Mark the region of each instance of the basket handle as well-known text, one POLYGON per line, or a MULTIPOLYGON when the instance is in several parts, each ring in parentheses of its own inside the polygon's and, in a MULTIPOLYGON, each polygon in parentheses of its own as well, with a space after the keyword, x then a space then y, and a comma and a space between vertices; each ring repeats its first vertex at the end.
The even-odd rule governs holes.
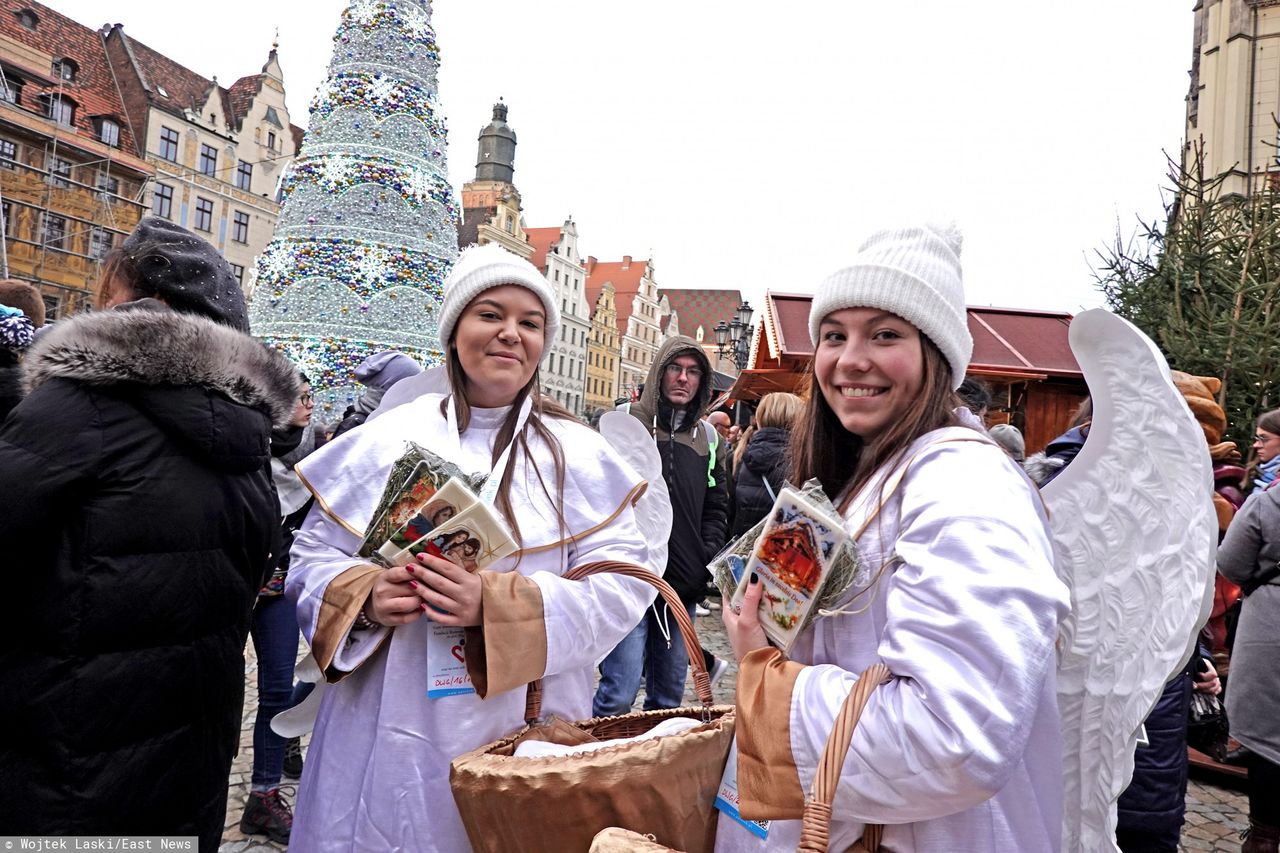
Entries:
MULTIPOLYGON (((711 707, 714 703, 709 674, 702 656, 698 636, 686 609, 675 590, 665 581, 653 572, 633 564, 619 561, 601 561, 576 566, 561 576, 569 580, 581 580, 594 575, 609 573, 622 575, 642 581, 655 588, 666 603, 669 611, 675 618, 684 642, 693 672, 694 687, 698 697, 704 707, 711 707)), ((527 722, 541 717, 542 686, 539 680, 530 683, 527 688, 525 718, 527 722)))
MULTIPOLYGON (((861 715, 875 689, 890 679, 892 673, 884 663, 875 663, 864 671, 843 704, 826 743, 815 772, 811 793, 804 806, 799 853, 824 853, 828 850, 832 806, 844 760, 850 747, 852 737, 861 715)), ((885 826, 878 824, 865 824, 863 838, 850 849, 874 852, 879 849, 885 826)))

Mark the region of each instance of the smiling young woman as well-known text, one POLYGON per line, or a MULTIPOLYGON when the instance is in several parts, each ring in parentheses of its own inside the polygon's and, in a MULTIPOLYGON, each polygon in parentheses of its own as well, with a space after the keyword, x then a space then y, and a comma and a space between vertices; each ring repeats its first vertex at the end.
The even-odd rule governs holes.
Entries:
POLYGON ((544 710, 569 720, 590 717, 595 666, 640 619, 652 595, 647 586, 613 574, 566 582, 561 576, 570 569, 606 559, 648 568, 649 551, 637 528, 632 505, 646 486, 602 439, 540 393, 538 363, 559 326, 558 302, 545 278, 528 262, 494 245, 466 249, 450 272, 438 320, 449 390, 424 394, 376 415, 302 462, 298 471, 319 499, 297 539, 287 593, 298 601, 298 621, 329 681, 305 765, 292 836, 292 845, 309 850, 395 849, 449 851, 470 849, 448 783, 450 759, 518 728, 524 720, 526 683, 542 678, 544 710), (391 471, 410 440, 468 472, 484 473, 499 483, 491 501, 522 550, 475 572, 481 542, 466 535, 409 567, 381 569, 354 555, 391 471), (449 695, 428 694, 441 665, 452 666, 460 655, 469 683, 449 695))
POLYGON ((750 582, 740 613, 722 611, 739 662, 737 768, 742 818, 771 821, 765 842, 724 816, 720 821, 716 851, 795 850, 807 786, 836 720, 861 671, 882 662, 892 674, 868 701, 846 757, 829 839, 831 849, 848 850, 869 824, 883 824, 883 846, 894 851, 1057 851, 1061 832, 1060 738, 1053 674, 1058 623, 1068 612, 1067 590, 1055 575, 1045 516, 1027 479, 955 397, 972 352, 959 265, 959 235, 953 230, 921 226, 879 232, 864 243, 853 265, 830 276, 816 291, 809 320, 815 355, 806 410, 793 431, 791 483, 817 477, 840 510, 869 576, 801 633, 788 658, 767 644, 757 613, 763 584, 750 582))

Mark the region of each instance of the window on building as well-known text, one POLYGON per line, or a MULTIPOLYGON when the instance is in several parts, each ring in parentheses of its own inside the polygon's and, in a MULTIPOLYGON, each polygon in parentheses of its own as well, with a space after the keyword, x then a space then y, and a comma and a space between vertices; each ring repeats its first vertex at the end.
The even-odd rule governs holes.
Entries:
POLYGON ((56 157, 51 157, 49 163, 49 181, 53 186, 65 188, 70 186, 71 172, 72 164, 68 161, 62 158, 56 157))
POLYGON ((78 70, 78 66, 73 60, 63 57, 64 58, 55 59, 52 64, 52 72, 53 76, 66 81, 75 81, 78 70))
POLYGON ((98 190, 115 195, 119 195, 119 180, 113 177, 107 171, 98 171, 95 180, 95 185, 98 190))
POLYGON ((277 150, 276 146, 277 142, 277 138, 274 132, 269 131, 267 134, 267 147, 273 151, 277 150))
POLYGON ((241 211, 236 211, 233 216, 232 239, 237 242, 242 243, 247 243, 249 238, 249 214, 241 211))
POLYGON ((172 218, 173 187, 163 184, 157 183, 154 188, 152 211, 155 215, 167 218, 172 218))
POLYGON ((283 129, 283 125, 275 108, 268 105, 265 116, 265 120, 277 127, 283 129))
POLYGON ((230 264, 232 270, 239 285, 243 286, 243 281, 245 269, 243 266, 236 264, 230 264))
POLYGON ((66 240, 67 218, 55 215, 46 212, 44 217, 41 238, 42 245, 46 248, 65 250, 66 246, 66 240))
POLYGON ((171 128, 162 126, 160 131, 158 156, 171 162, 177 162, 178 158, 179 144, 179 136, 177 131, 171 128))
POLYGON ((74 114, 75 106, 74 102, 64 96, 52 95, 46 98, 46 115, 51 119, 64 126, 72 126, 74 122, 74 114))
POLYGON ((2 227, 0 230, 5 235, 10 235, 11 209, 10 201, 2 201, 0 204, 0 220, 2 220, 2 227))
POLYGON ((554 281, 559 283, 560 279, 560 271, 557 269, 554 274, 554 281))
POLYGON ((115 235, 103 228, 95 226, 91 230, 90 236, 89 257, 95 260, 101 260, 113 248, 115 235))
POLYGON ((195 205, 195 229, 208 232, 212 230, 212 226, 214 206, 213 200, 197 197, 195 205))
POLYGON ((33 31, 37 29, 39 20, 38 16, 32 11, 28 9, 23 9, 14 14, 20 25, 29 30, 33 31))
POLYGON ((100 118, 97 122, 97 130, 99 139, 104 143, 113 147, 119 147, 120 125, 113 120, 106 118, 100 118))
POLYGON ((13 169, 17 161, 17 144, 7 139, 0 139, 0 168, 13 169))
POLYGON ((245 191, 249 191, 251 187, 253 166, 250 163, 240 160, 237 165, 236 177, 235 181, 237 188, 245 191))
POLYGON ((505 219, 505 230, 509 233, 514 233, 514 229, 513 220, 509 215, 505 219))
POLYGON ((21 87, 21 81, 13 79, 6 75, 3 79, 0 79, 0 102, 6 102, 14 104, 20 103, 21 87))
POLYGON ((203 144, 201 146, 199 160, 199 172, 208 176, 216 176, 217 153, 216 149, 211 145, 203 144))

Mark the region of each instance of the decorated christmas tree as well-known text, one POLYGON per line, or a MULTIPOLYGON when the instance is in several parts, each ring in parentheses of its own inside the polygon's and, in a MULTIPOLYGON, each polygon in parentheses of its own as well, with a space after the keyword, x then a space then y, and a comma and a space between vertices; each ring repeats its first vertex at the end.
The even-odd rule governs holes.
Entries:
POLYGON ((338 414, 361 393, 352 371, 368 355, 387 348, 403 351, 429 366, 439 361, 436 319, 443 281, 456 255, 457 208, 447 179, 445 122, 437 100, 438 49, 431 23, 430 0, 354 0, 342 14, 326 79, 312 101, 310 123, 299 153, 282 179, 283 206, 273 239, 260 257, 250 312, 252 332, 298 363, 313 382, 319 409, 327 416, 338 414))

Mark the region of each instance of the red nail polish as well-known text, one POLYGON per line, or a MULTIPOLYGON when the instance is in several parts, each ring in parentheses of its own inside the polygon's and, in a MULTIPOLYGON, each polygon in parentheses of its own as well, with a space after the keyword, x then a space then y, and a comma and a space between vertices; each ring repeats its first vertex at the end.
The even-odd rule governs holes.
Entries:
POLYGON ((425 603, 421 603, 419 606, 421 610, 425 613, 428 609, 428 605, 425 603))
POLYGON ((415 570, 414 569, 411 565, 406 565, 405 567, 407 571, 411 574, 414 574, 415 570))
POLYGON ((416 589, 417 589, 418 585, 415 581, 411 580, 408 582, 411 588, 416 589))

